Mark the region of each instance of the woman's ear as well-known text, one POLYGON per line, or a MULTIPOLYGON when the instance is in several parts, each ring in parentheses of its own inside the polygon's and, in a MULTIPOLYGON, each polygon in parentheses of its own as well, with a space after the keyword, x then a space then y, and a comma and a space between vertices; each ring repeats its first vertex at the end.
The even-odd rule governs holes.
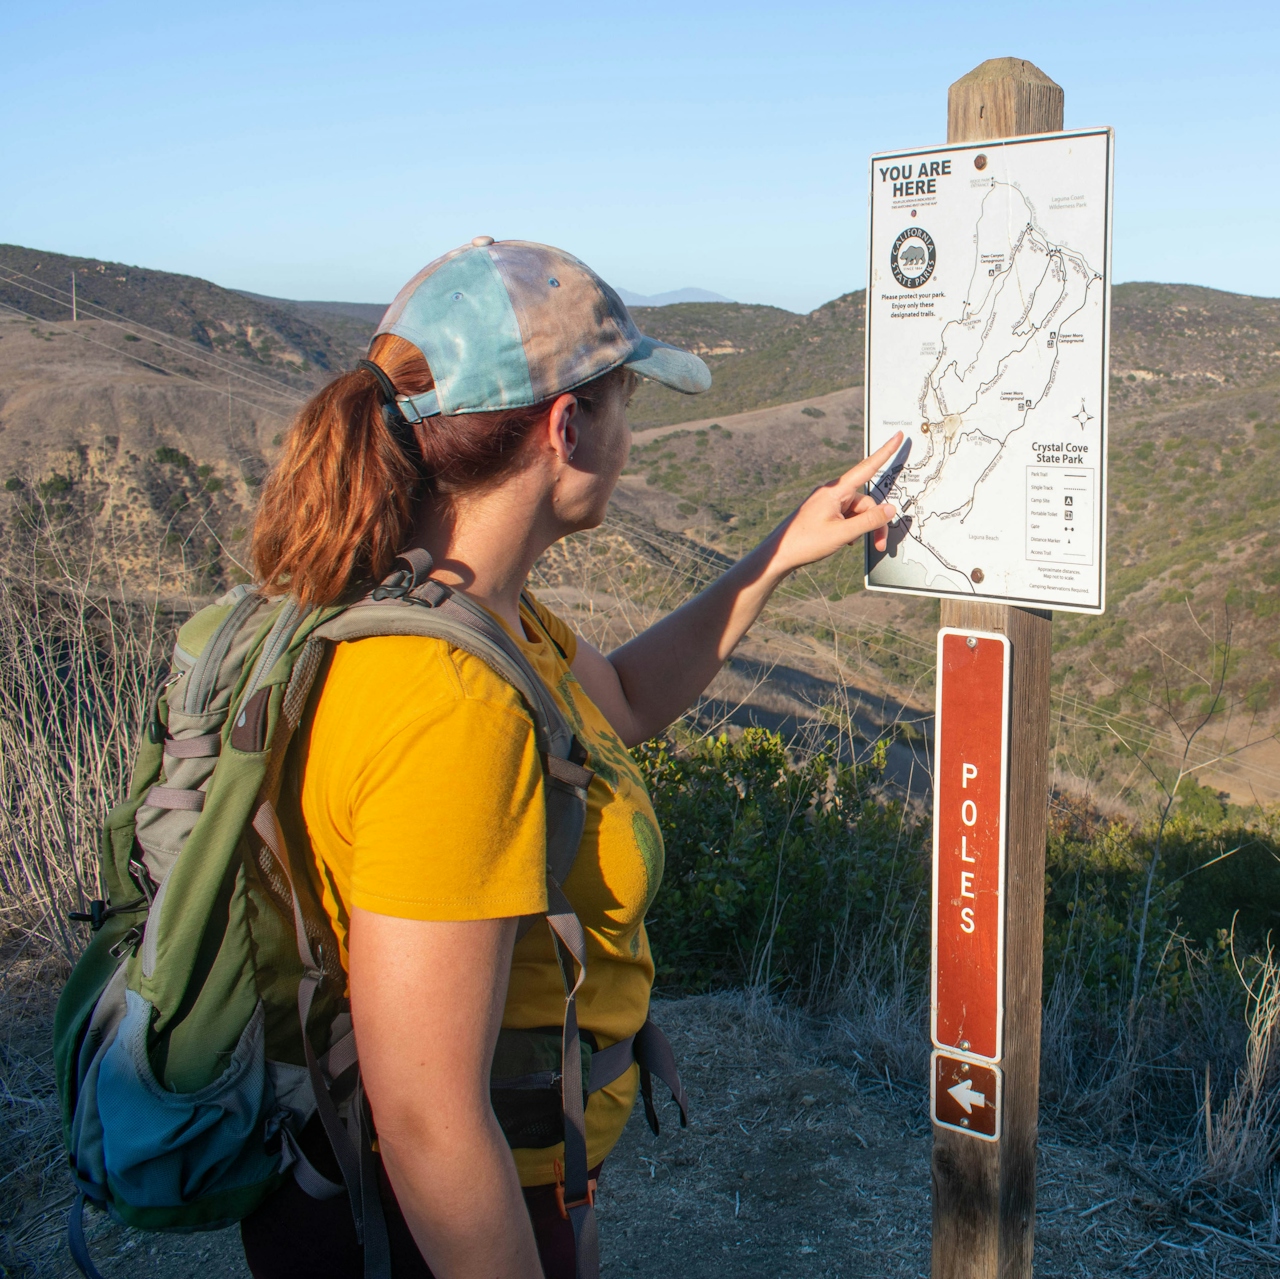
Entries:
POLYGON ((550 409, 548 419, 548 441, 553 452, 566 464, 571 460, 579 442, 579 416, 581 411, 577 397, 571 394, 562 394, 556 398, 550 409))

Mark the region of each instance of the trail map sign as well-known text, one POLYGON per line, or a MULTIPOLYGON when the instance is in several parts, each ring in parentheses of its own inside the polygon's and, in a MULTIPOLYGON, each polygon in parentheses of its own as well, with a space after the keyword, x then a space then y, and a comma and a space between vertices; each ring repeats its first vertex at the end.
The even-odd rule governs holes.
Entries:
POLYGON ((884 553, 868 544, 868 588, 1087 612, 1103 612, 1105 593, 1106 460, 1112 132, 1101 129, 880 154, 871 159, 870 260, 867 295, 866 448, 870 452, 902 429, 904 446, 872 486, 878 499, 890 498, 900 510, 884 553))

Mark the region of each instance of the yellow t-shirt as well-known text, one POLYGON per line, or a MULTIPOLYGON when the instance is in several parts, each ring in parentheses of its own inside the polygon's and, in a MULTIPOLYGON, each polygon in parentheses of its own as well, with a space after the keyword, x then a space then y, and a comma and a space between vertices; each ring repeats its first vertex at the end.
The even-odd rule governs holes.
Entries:
MULTIPOLYGON (((400 918, 445 921, 508 917, 546 910, 544 777, 531 719, 516 691, 479 659, 440 640, 415 637, 378 637, 338 644, 304 740, 302 805, 328 911, 338 934, 345 968, 349 914, 354 907, 400 918)), ((586 765, 593 770, 585 829, 574 867, 563 886, 586 931, 588 966, 578 1000, 578 1019, 603 1048, 637 1031, 647 1015, 654 970, 643 921, 663 873, 663 846, 646 786, 633 758, 570 671, 577 640, 568 626, 535 601, 538 617, 564 657, 523 607, 524 634, 515 637, 589 754, 586 765)), ((547 926, 540 921, 516 944, 503 1027, 526 1029, 561 1025, 565 997, 547 926)), ((635 1067, 591 1097, 585 1114, 589 1167, 603 1159, 619 1138, 634 1103, 639 1077, 635 1067)), ((554 1160, 563 1163, 563 1146, 513 1151, 522 1185, 554 1183, 554 1160)))

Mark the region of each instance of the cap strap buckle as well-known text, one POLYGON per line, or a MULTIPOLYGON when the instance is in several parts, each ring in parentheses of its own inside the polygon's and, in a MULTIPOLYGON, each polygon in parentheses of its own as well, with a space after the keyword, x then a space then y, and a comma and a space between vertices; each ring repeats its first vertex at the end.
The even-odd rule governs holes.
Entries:
POLYGON ((415 396, 397 396, 394 401, 406 421, 411 425, 440 414, 437 391, 433 389, 415 396))

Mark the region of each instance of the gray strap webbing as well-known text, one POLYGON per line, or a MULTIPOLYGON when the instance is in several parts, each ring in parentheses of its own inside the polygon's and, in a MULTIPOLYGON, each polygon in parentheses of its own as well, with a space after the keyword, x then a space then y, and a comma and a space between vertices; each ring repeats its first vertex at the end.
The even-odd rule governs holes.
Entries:
MULTIPOLYGON (((323 975, 315 963, 305 928, 305 923, 277 816, 270 802, 266 801, 258 807, 252 825, 274 857, 290 889, 294 917, 296 946, 305 973, 298 986, 298 1007, 304 1053, 320 1120, 339 1164, 350 1202, 358 1241, 364 1242, 366 1233, 365 1210, 367 1203, 364 1193, 361 1153, 344 1128, 330 1093, 308 1033, 310 1009, 323 975)), ((366 1275, 371 1279, 390 1276, 389 1262, 383 1271, 369 1269, 370 1256, 366 1253, 366 1275)), ((385 1239, 385 1222, 381 1222, 382 1232, 385 1239)), ((375 1210, 381 1218, 380 1203, 375 1210)))
POLYGON ((564 1202, 575 1236, 576 1279, 599 1279, 598 1236, 589 1185, 581 1068, 580 1036, 576 1010, 576 996, 586 976, 586 937, 581 924, 556 880, 547 874, 548 905, 547 922, 551 930, 566 994, 561 1064, 564 1129, 564 1202))
POLYGON ((330 1047, 328 1051, 319 1058, 321 1067, 328 1078, 332 1081, 338 1078, 357 1062, 358 1056, 354 1030, 351 1030, 330 1047))
POLYGON ((198 790, 189 790, 153 785, 149 790, 142 806, 169 810, 202 811, 206 797, 205 792, 198 790))
POLYGON ((90 1257, 84 1233, 83 1221, 84 1193, 79 1193, 76 1197, 70 1209, 68 1220, 68 1246, 74 1262, 86 1279, 104 1279, 101 1274, 94 1265, 90 1257))
POLYGON ((262 597, 251 591, 241 597, 205 645, 188 675, 182 710, 188 714, 199 714, 205 712, 216 688, 221 666, 236 635, 252 613, 263 603, 262 597))
POLYGON ((434 565, 433 557, 424 548, 411 548, 400 553, 397 558, 405 561, 410 564, 416 585, 419 581, 425 582, 434 565))
MULTIPOLYGON (((642 1089, 649 1088, 649 1095, 646 1099, 646 1115, 652 1110, 651 1085, 644 1082, 649 1074, 656 1075, 671 1091, 673 1098, 680 1110, 682 1126, 687 1126, 688 1100, 669 1041, 659 1027, 647 1017, 645 1022, 636 1034, 592 1054, 587 1091, 593 1093, 609 1085, 625 1073, 634 1061, 641 1067, 642 1089)), ((656 1124, 656 1111, 649 1122, 656 1124)))
POLYGON ((167 737, 163 744, 163 753, 167 756, 179 759, 214 757, 220 755, 221 739, 220 733, 212 733, 190 738, 178 739, 167 737))
POLYGON ((362 1081, 358 1079, 353 1104, 356 1143, 359 1153, 363 1217, 363 1237, 364 1273, 367 1279, 384 1276, 389 1279, 392 1273, 389 1239, 381 1199, 378 1175, 378 1157, 373 1148, 375 1132, 362 1081))
POLYGON ((586 791, 595 775, 593 771, 564 758, 554 755, 548 755, 545 761, 547 771, 553 778, 566 784, 586 791))
POLYGON ((303 1152, 295 1136, 287 1126, 281 1129, 281 1136, 289 1152, 293 1177, 301 1189, 311 1198, 322 1201, 337 1197, 343 1194, 345 1189, 342 1184, 333 1182, 318 1171, 303 1152))
POLYGON ((681 1127, 688 1127, 688 1100, 669 1041, 660 1029, 651 1020, 647 1019, 636 1035, 633 1048, 635 1059, 640 1064, 641 1090, 648 1121, 656 1136, 659 1130, 656 1112, 652 1098, 651 1074, 656 1075, 669 1088, 681 1114, 681 1127))
POLYGON ((636 1037, 633 1035, 604 1049, 593 1051, 587 1087, 588 1093, 593 1093, 605 1087, 623 1075, 631 1066, 634 1060, 633 1046, 636 1037))

